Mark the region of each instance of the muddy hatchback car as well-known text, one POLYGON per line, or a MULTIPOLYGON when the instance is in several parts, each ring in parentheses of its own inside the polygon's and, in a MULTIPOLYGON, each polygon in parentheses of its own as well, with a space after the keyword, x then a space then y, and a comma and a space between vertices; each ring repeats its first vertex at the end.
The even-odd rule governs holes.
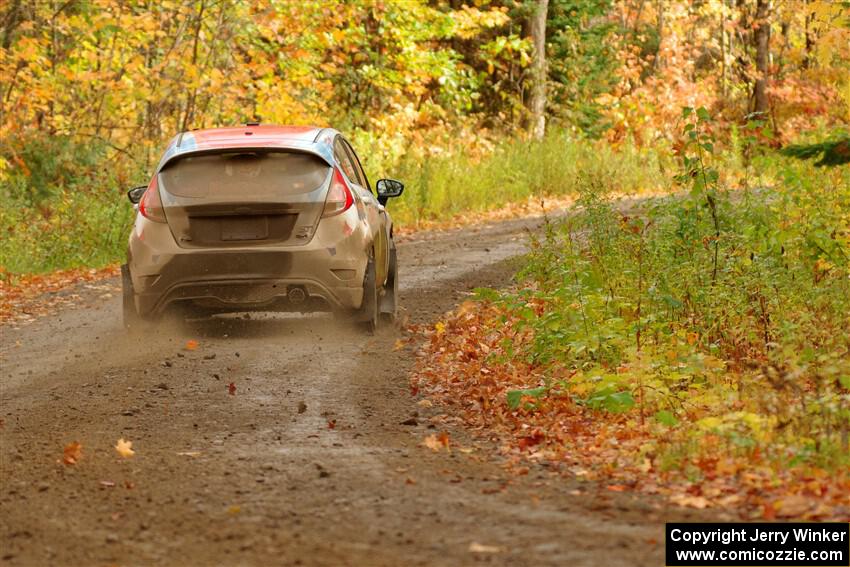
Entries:
POLYGON ((398 268, 392 221, 385 207, 389 198, 401 195, 404 185, 388 178, 377 181, 374 194, 356 153, 340 133, 330 128, 290 127, 250 124, 243 127, 200 130, 179 134, 170 142, 148 186, 132 188, 127 195, 138 211, 129 241, 127 263, 122 266, 124 324, 131 329, 169 313, 196 316, 249 311, 329 311, 352 318, 373 331, 381 318, 394 318, 397 307, 398 268))

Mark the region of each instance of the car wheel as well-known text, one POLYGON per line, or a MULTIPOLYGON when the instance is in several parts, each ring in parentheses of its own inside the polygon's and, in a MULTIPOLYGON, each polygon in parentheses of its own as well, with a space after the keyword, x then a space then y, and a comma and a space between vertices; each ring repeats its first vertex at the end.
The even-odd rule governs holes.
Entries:
POLYGON ((362 304, 357 313, 356 320, 368 333, 374 333, 378 325, 378 301, 374 260, 370 258, 367 265, 363 286, 364 292, 362 304))
POLYGON ((380 316, 385 322, 392 323, 396 320, 397 310, 398 285, 397 268, 397 253, 395 245, 391 241, 391 247, 389 251, 389 269, 386 283, 383 290, 383 294, 380 299, 380 316))

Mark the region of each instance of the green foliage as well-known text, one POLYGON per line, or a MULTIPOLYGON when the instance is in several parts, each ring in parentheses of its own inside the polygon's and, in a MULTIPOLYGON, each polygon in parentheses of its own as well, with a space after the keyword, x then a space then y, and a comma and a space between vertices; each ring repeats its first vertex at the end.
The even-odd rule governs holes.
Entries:
POLYGON ((635 405, 634 397, 630 391, 614 391, 610 388, 606 388, 595 393, 590 397, 584 400, 579 401, 593 409, 603 409, 611 413, 622 413, 632 409, 635 405))
POLYGON ((829 140, 823 142, 807 144, 796 144, 787 146, 781 150, 783 154, 800 159, 806 159, 821 158, 814 164, 817 166, 836 166, 850 163, 850 136, 845 135, 835 137, 835 139, 829 140))
POLYGON ((4 205, 0 208, 0 270, 15 273, 35 273, 75 267, 100 267, 117 261, 123 257, 134 211, 125 197, 129 178, 140 182, 145 179, 139 167, 131 161, 106 160, 107 148, 101 143, 80 144, 65 136, 47 137, 34 135, 14 141, 15 145, 6 149, 20 164, 5 181, 0 182, 0 197, 4 205))
MULTIPOLYGON (((509 408, 513 410, 519 409, 524 398, 540 398, 545 396, 549 390, 547 387, 537 387, 539 388, 516 390, 508 391, 506 395, 506 401, 509 408)), ((526 404, 526 408, 530 409, 531 404, 526 404)))
POLYGON ((685 109, 685 143, 680 152, 681 170, 675 181, 688 190, 673 197, 650 199, 631 207, 616 203, 591 177, 580 176, 580 196, 573 215, 559 224, 551 224, 542 238, 534 242, 523 274, 529 286, 498 299, 534 335, 527 348, 515 354, 540 367, 578 400, 592 408, 614 412, 636 412, 678 432, 675 444, 690 448, 691 439, 710 433, 727 440, 735 450, 750 451, 757 447, 780 461, 792 454, 795 459, 824 466, 847 464, 850 429, 850 338, 845 331, 850 321, 850 172, 845 168, 828 170, 771 155, 753 157, 756 170, 773 173, 775 185, 754 190, 727 190, 719 173, 725 162, 716 154, 709 113, 704 109, 685 109))
POLYGON ((598 138, 610 125, 605 118, 605 108, 595 101, 600 95, 611 92, 618 80, 616 69, 619 64, 613 38, 616 26, 604 16, 611 7, 611 0, 551 0, 549 8, 548 54, 550 58, 549 75, 552 82, 551 106, 554 114, 562 124, 574 126, 589 136, 598 138))

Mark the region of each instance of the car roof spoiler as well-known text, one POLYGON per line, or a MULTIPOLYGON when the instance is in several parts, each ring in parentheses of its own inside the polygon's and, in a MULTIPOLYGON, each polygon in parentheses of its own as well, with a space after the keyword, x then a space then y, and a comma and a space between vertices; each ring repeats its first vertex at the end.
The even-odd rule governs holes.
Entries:
POLYGON ((277 137, 252 136, 236 137, 205 142, 196 140, 192 132, 185 132, 173 137, 156 168, 156 173, 160 172, 165 166, 174 161, 190 155, 196 155, 220 153, 232 150, 261 151, 289 151, 312 154, 331 166, 334 164, 332 147, 317 138, 316 142, 308 142, 298 139, 289 139, 277 137))

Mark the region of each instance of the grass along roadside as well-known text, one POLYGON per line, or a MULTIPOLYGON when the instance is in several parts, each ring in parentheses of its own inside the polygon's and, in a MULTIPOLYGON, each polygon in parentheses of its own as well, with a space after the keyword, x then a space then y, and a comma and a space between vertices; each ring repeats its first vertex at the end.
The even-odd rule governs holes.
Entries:
POLYGON ((679 181, 689 194, 646 201, 640 209, 626 216, 591 179, 584 184, 574 214, 534 242, 517 288, 502 292, 481 290, 478 303, 466 303, 431 330, 413 385, 456 410, 472 427, 501 438, 504 452, 515 460, 544 460, 576 476, 603 482, 612 490, 636 490, 663 494, 684 506, 732 508, 751 518, 850 519, 850 335, 850 172, 785 161, 774 163, 781 183, 758 192, 738 191, 733 200, 721 184, 701 134, 695 136, 704 154, 690 153, 679 181))

